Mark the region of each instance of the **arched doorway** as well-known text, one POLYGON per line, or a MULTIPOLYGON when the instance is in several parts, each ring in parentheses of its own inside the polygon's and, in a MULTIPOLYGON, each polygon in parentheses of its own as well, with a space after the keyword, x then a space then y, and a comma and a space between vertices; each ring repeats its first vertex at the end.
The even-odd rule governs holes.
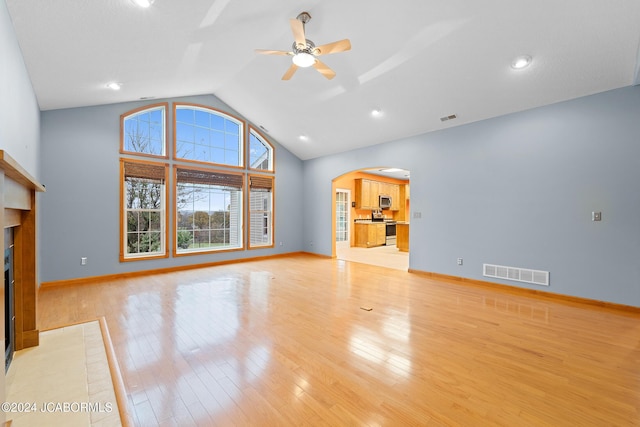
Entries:
POLYGON ((408 223, 410 216, 410 205, 409 194, 410 176, 409 171, 399 168, 379 167, 358 170, 336 177, 332 182, 333 195, 332 208, 332 256, 338 259, 375 265, 404 270, 409 268, 408 249, 399 249, 395 237, 396 224, 408 223))

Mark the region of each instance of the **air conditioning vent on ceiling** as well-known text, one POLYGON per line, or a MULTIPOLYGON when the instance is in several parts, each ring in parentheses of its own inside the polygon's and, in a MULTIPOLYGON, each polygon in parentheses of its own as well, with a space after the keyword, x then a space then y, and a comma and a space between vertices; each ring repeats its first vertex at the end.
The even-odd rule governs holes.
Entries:
POLYGON ((445 116, 440 118, 440 119, 442 122, 455 119, 457 118, 457 116, 456 114, 452 114, 452 115, 445 116))
POLYGON ((549 277, 550 273, 548 271, 544 271, 512 267, 488 264, 483 264, 483 276, 528 283, 545 286, 549 286, 549 277))

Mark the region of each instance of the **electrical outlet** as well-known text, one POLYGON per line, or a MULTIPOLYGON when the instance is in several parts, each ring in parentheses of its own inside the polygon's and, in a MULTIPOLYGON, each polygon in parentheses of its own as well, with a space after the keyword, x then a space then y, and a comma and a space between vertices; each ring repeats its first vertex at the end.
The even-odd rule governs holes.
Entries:
POLYGON ((283 246, 283 242, 281 240, 279 244, 281 246, 283 246))
POLYGON ((86 265, 87 263, 87 257, 81 257, 81 265, 86 265))
POLYGON ((463 258, 457 258, 457 265, 461 266, 462 264, 463 266, 463 258))

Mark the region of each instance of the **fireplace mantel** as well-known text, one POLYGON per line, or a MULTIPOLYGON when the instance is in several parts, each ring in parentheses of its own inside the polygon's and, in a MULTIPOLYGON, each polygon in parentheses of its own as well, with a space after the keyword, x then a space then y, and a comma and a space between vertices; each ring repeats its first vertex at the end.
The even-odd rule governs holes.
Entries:
MULTIPOLYGON (((37 291, 36 262, 36 192, 44 192, 45 188, 9 155, 4 150, 0 150, 0 221, 4 228, 15 227, 14 234, 14 255, 15 335, 15 350, 36 346, 39 342, 39 335, 36 324, 36 299, 37 291)), ((0 330, 4 341, 4 326, 0 330)), ((0 321, 5 322, 3 312, 0 321)), ((4 254, 4 240, 1 247, 4 254)), ((4 311, 4 302, 0 307, 4 311)))

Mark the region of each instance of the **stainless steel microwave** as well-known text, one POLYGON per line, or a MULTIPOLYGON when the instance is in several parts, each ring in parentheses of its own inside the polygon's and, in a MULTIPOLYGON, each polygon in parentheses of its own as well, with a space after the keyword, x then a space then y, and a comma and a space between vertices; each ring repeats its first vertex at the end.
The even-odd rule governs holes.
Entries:
POLYGON ((390 196, 380 195, 379 198, 379 207, 382 209, 387 209, 391 208, 392 202, 392 201, 390 196))

